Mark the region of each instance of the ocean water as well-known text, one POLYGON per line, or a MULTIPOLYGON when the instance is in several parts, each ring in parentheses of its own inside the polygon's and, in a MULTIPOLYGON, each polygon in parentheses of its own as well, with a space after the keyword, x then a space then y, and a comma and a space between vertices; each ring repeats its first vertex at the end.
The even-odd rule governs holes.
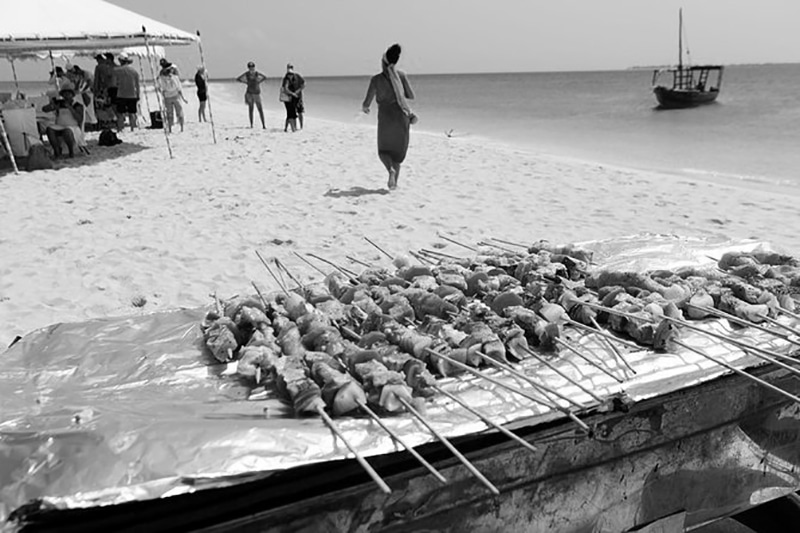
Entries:
MULTIPOLYGON (((408 74, 417 97, 412 104, 421 121, 414 128, 445 136, 481 138, 514 145, 526 150, 599 162, 604 164, 783 187, 800 189, 800 64, 730 66, 725 69, 721 94, 716 103, 688 110, 658 110, 651 88, 651 70, 488 74, 422 75, 408 74)), ((368 117, 359 112, 369 76, 308 78, 305 96, 308 123, 311 128, 315 117, 362 124, 373 122, 376 112, 368 117)), ((241 100, 243 85, 221 79, 211 85, 212 96, 241 100)), ((271 79, 264 88, 264 101, 268 109, 280 110, 277 79, 271 79)))

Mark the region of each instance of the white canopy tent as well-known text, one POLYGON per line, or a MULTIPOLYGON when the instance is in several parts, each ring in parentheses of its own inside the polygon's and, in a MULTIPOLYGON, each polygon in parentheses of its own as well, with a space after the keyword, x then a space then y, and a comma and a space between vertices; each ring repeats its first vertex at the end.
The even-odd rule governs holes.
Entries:
POLYGON ((152 55, 163 46, 200 44, 199 34, 192 34, 101 0, 0 0, 0 57, 4 57, 13 63, 16 59, 43 59, 57 56, 90 55, 113 50, 137 53, 142 50, 152 61, 152 55))

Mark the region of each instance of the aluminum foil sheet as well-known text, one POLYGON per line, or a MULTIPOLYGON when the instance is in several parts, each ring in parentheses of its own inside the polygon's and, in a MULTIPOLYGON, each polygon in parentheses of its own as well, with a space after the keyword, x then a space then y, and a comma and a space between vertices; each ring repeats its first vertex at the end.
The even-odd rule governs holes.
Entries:
MULTIPOLYGON (((348 457, 348 450, 318 418, 294 418, 290 408, 269 392, 259 395, 204 351, 199 324, 207 309, 200 308, 55 325, 30 333, 0 356, 0 522, 14 509, 36 497, 63 509, 163 497, 270 475, 274 471, 305 464, 348 457)), ((644 349, 625 353, 635 375, 617 360, 598 337, 566 327, 567 338, 582 346, 594 365, 565 350, 549 359, 557 368, 603 399, 623 393, 636 402, 710 380, 731 371, 691 351, 659 354, 644 349)), ((526 392, 538 401, 525 398, 485 379, 472 376, 442 379, 440 385, 498 423, 533 424, 566 416, 565 410, 598 409, 601 405, 592 396, 540 362, 530 358, 516 367, 537 383, 559 392, 560 398, 550 395, 528 382, 496 370, 481 370, 485 375, 526 392)), ((595 250, 597 268, 642 270, 690 265, 710 265, 727 250, 766 248, 764 243, 682 238, 673 236, 643 235, 581 245, 595 250)), ((438 395, 427 403, 425 416, 440 432, 451 437, 489 430, 481 421, 447 397, 438 395)), ((366 456, 396 452, 394 441, 369 418, 347 417, 335 421, 347 439, 366 456)), ((684 341, 740 369, 764 364, 763 360, 703 335, 687 332, 684 341)), ((733 331, 722 321, 706 320, 702 327, 739 337, 774 351, 790 352, 786 342, 752 328, 733 331)), ((435 439, 409 414, 385 417, 386 424, 415 446, 435 439)))

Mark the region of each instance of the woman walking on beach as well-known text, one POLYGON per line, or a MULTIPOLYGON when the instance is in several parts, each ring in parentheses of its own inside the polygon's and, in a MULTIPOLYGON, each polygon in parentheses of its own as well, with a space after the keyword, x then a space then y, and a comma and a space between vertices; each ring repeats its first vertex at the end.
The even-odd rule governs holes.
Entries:
POLYGON ((245 95, 245 101, 248 107, 250 127, 253 128, 253 107, 257 107, 262 125, 262 129, 266 129, 263 108, 261 98, 261 91, 260 84, 267 80, 266 76, 259 72, 255 68, 255 63, 250 62, 247 64, 248 70, 235 79, 239 82, 246 83, 247 87, 245 95))
POLYGON ((208 98, 207 86, 208 76, 205 67, 199 65, 194 79, 195 81, 197 96, 199 102, 198 115, 198 122, 207 122, 205 111, 208 98))
POLYGON ((417 119, 406 101, 415 97, 405 73, 394 68, 401 54, 400 44, 392 44, 382 58, 382 72, 372 77, 362 107, 363 113, 369 113, 371 103, 374 97, 378 105, 378 132, 377 137, 379 158, 388 171, 388 189, 396 189, 401 165, 406 156, 410 135, 410 124, 417 123, 417 119))
POLYGON ((284 131, 287 132, 290 125, 293 132, 297 131, 297 120, 299 117, 301 130, 303 127, 303 114, 304 110, 302 98, 302 93, 305 86, 305 79, 298 73, 294 72, 293 64, 289 63, 286 68, 286 73, 282 81, 280 100, 284 103, 286 110, 286 117, 284 131))

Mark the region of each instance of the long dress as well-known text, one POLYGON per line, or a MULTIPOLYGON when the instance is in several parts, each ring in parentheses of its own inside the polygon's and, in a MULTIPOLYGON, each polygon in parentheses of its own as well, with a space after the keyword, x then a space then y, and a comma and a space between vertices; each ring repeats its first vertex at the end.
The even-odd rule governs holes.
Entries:
MULTIPOLYGON (((378 153, 388 155, 393 162, 402 163, 406 157, 410 136, 410 121, 398 103, 397 99, 387 74, 383 72, 372 77, 370 83, 364 103, 364 107, 368 107, 374 97, 378 105, 378 130, 377 135, 378 153)), ((407 99, 414 99, 414 94, 403 71, 398 72, 407 99)))

